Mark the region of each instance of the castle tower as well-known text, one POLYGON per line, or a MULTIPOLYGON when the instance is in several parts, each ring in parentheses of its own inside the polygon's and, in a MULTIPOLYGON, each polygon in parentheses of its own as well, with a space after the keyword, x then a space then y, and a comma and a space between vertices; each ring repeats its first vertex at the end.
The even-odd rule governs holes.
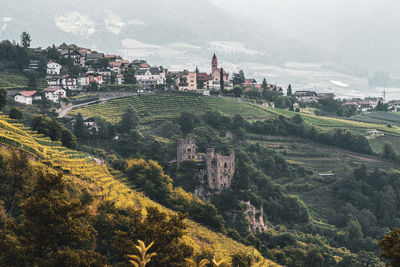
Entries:
POLYGON ((214 73, 214 69, 215 71, 218 67, 218 61, 216 56, 214 52, 214 54, 212 60, 212 69, 211 73, 214 73))

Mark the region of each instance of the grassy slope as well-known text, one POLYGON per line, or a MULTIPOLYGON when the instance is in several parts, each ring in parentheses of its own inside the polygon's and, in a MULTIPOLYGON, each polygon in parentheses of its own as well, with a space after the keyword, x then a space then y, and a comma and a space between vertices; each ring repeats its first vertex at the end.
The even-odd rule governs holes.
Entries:
MULTIPOLYGON (((22 90, 27 89, 28 79, 25 77, 21 75, 11 74, 4 74, 0 73, 0 88, 3 88, 7 90, 16 89, 20 89, 22 90)), ((40 79, 38 82, 38 89, 42 89, 46 87, 47 83, 44 79, 40 79)))
MULTIPOLYGON (((65 174, 66 179, 83 185, 96 195, 98 200, 105 199, 114 200, 118 206, 131 206, 143 210, 148 206, 157 207, 166 212, 171 213, 173 212, 146 197, 142 194, 132 190, 122 182, 114 178, 110 173, 106 165, 97 165, 93 158, 86 154, 64 148, 59 142, 53 142, 46 137, 29 130, 29 129, 8 119, 5 115, 0 115, 0 144, 26 150, 39 161, 58 169, 62 170, 65 174)), ((264 259, 256 249, 242 245, 223 235, 211 231, 204 227, 187 219, 188 228, 184 240, 195 248, 196 251, 200 251, 202 247, 212 249, 218 257, 228 257, 233 253, 240 251, 245 251, 254 255, 258 258, 260 263, 264 262, 261 266, 279 266, 268 260, 264 259)))

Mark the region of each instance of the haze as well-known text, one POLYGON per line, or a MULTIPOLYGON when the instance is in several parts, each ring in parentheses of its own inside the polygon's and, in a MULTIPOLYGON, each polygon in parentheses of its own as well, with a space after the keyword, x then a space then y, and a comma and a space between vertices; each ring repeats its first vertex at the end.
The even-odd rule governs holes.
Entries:
POLYGON ((212 0, 215 4, 235 14, 250 17, 265 27, 279 34, 283 33, 290 37, 325 50, 350 63, 358 63, 362 65, 366 65, 371 69, 385 69, 394 71, 391 66, 398 68, 398 50, 400 43, 400 37, 399 33, 400 27, 400 1, 394 0, 379 1, 375 0, 279 0, 249 0, 245 1, 235 0, 212 0))

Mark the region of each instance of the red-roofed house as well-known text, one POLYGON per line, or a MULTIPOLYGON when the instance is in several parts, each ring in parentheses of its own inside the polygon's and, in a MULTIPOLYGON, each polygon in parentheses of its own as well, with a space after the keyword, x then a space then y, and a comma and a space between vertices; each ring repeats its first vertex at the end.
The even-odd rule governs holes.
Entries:
POLYGON ((146 63, 142 63, 141 65, 140 63, 140 68, 150 68, 150 65, 146 63))
POLYGON ((103 80, 103 76, 99 75, 95 76, 96 75, 88 75, 89 80, 89 84, 90 84, 94 82, 95 82, 100 85, 101 83, 102 85, 104 81, 103 80))
POLYGON ((129 65, 129 61, 127 60, 123 60, 119 61, 109 62, 109 65, 112 71, 118 73, 122 73, 129 65))
POLYGON ((45 94, 46 99, 47 99, 54 102, 55 103, 59 103, 60 99, 62 98, 66 98, 66 91, 60 87, 56 86, 54 87, 49 87, 43 90, 43 91, 45 94))
POLYGON ((245 86, 254 85, 258 84, 257 83, 255 79, 245 79, 245 82, 242 84, 245 86))
POLYGON ((41 98, 40 93, 39 95, 37 91, 23 91, 14 95, 14 101, 24 104, 29 105, 31 105, 33 100, 40 100, 41 98))

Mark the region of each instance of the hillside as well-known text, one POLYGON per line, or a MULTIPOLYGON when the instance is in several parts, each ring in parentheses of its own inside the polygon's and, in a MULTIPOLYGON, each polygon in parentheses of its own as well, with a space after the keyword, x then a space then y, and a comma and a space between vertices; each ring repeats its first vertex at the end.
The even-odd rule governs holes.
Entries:
MULTIPOLYGON (((149 123, 177 118, 181 112, 190 111, 198 115, 201 115, 208 111, 216 111, 229 116, 234 116, 239 114, 249 121, 260 120, 277 117, 280 115, 290 118, 297 114, 299 114, 307 125, 326 131, 336 128, 349 130, 355 133, 368 137, 371 145, 375 153, 381 153, 383 145, 387 141, 391 142, 397 149, 400 153, 400 129, 394 122, 392 127, 387 127, 388 121, 358 121, 352 118, 338 118, 321 116, 317 116, 305 112, 301 113, 294 112, 284 109, 275 109, 262 107, 257 105, 239 101, 232 98, 208 97, 197 95, 169 93, 161 93, 163 94, 141 95, 109 101, 99 104, 91 105, 73 110, 70 114, 75 115, 79 113, 83 116, 100 117, 114 123, 118 122, 124 111, 129 107, 133 107, 139 115, 141 124, 149 123), (367 132, 373 130, 377 130, 379 134, 372 136, 367 132)), ((392 117, 397 117, 397 114, 393 114, 392 117)))
MULTIPOLYGON (((132 190, 122 181, 113 177, 105 164, 98 163, 94 158, 87 154, 63 148, 59 142, 53 142, 49 139, 32 131, 28 128, 9 119, 4 115, 0 115, 0 143, 3 144, 3 148, 14 148, 27 151, 32 160, 41 162, 52 167, 63 171, 67 180, 80 184, 92 192, 96 197, 97 201, 108 200, 115 201, 117 206, 125 207, 129 206, 139 208, 142 212, 147 207, 156 207, 170 214, 173 212, 165 208, 147 198, 142 194, 132 190)), ((257 250, 251 247, 247 247, 232 240, 221 234, 215 233, 200 225, 187 219, 188 230, 183 240, 195 248, 195 251, 201 251, 202 248, 208 248, 213 250, 218 257, 229 257, 233 252, 244 251, 253 255, 259 259, 260 266, 279 266, 272 262, 264 259, 257 250)))

